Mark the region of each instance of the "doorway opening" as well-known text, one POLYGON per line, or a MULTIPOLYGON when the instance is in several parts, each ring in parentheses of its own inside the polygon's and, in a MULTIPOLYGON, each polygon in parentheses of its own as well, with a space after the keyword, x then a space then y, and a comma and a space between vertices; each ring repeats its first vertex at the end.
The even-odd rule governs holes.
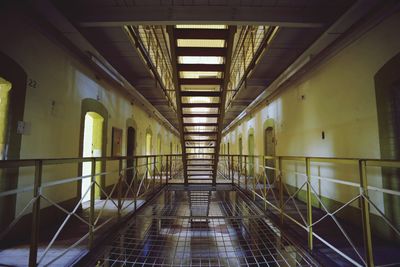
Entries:
MULTIPOLYGON (((147 131, 145 138, 145 154, 147 155, 151 155, 152 153, 152 135, 150 131, 147 131)), ((147 168, 147 172, 150 177, 151 175, 151 166, 152 166, 151 162, 151 158, 146 158, 147 168)))
MULTIPOLYGON (((103 128, 104 118, 99 114, 95 112, 88 112, 85 114, 84 123, 83 150, 83 157, 102 157, 103 137, 103 128)), ((81 190, 81 198, 83 198, 83 202, 90 200, 91 188, 91 177, 82 179, 81 190), (85 194, 86 190, 88 193, 85 194)), ((82 176, 90 175, 92 172, 92 162, 84 162, 82 166, 82 176)), ((101 162, 97 162, 95 168, 95 173, 101 173, 101 162)), ((100 198, 100 191, 98 187, 99 186, 95 186, 95 197, 96 199, 100 198)), ((100 176, 96 176, 96 181, 100 186, 100 176)))
POLYGON ((254 177, 254 156, 254 134, 250 133, 248 139, 248 145, 249 163, 249 175, 252 177, 254 177))
MULTIPOLYGON (((127 130, 127 155, 128 157, 132 157, 135 155, 136 139, 136 132, 135 128, 131 127, 128 127, 127 130)), ((134 173, 133 170, 133 166, 134 162, 133 158, 128 158, 127 161, 127 180, 128 184, 130 184, 133 178, 134 173)))
MULTIPOLYGON (((274 131, 273 127, 269 127, 265 129, 264 136, 264 155, 274 157, 275 155, 275 140, 274 131)), ((266 174, 269 181, 272 184, 275 179, 275 170, 273 169, 268 169, 270 168, 266 169, 266 174)), ((275 168, 275 160, 273 159, 265 159, 265 165, 271 168, 275 168)))
POLYGON ((239 163, 240 169, 241 171, 243 168, 243 160, 242 162, 243 149, 242 138, 240 135, 239 140, 239 156, 240 154, 238 165, 239 163))
POLYGON ((6 80, 1 77, 0 78, 0 160, 2 160, 6 159, 7 151, 7 137, 8 121, 9 93, 12 87, 12 84, 6 80))
MULTIPOLYGON (((161 152, 162 148, 161 136, 159 133, 157 136, 157 155, 161 155, 162 151, 161 152)), ((157 168, 160 173, 162 171, 161 168, 162 167, 161 162, 161 157, 157 157, 157 168)))

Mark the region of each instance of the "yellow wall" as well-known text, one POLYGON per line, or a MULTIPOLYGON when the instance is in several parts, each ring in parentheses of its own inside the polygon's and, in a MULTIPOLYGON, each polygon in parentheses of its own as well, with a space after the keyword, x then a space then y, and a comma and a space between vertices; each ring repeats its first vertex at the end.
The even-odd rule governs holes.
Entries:
MULTIPOLYGON (((24 120, 31 125, 30 131, 22 136, 21 158, 45 158, 78 157, 79 153, 79 144, 81 109, 81 101, 86 98, 98 99, 107 109, 109 113, 107 135, 107 156, 111 156, 111 128, 115 127, 123 129, 122 155, 126 155, 126 136, 127 120, 131 118, 136 126, 136 155, 145 155, 145 137, 146 129, 150 128, 154 136, 162 135, 164 139, 162 151, 169 151, 169 142, 172 141, 174 145, 180 144, 177 136, 168 130, 136 103, 131 106, 131 101, 117 91, 106 82, 96 79, 94 73, 83 65, 73 56, 59 45, 55 43, 44 35, 31 23, 23 19, 17 17, 7 18, 7 22, 0 23, 0 30, 7 39, 0 41, 0 51, 15 60, 25 71, 30 79, 36 81, 36 88, 27 87, 24 120)), ((76 176, 78 169, 77 164, 71 165, 45 167, 43 171, 44 182, 57 179, 76 176)), ((63 201, 73 198, 77 193, 77 187, 75 182, 67 185, 54 187, 44 190, 45 195, 57 202, 63 201)), ((33 183, 33 168, 20 168, 19 188, 33 183)), ((17 203, 17 214, 31 197, 31 193, 25 193, 18 196, 17 203)), ((152 138, 152 153, 156 154, 156 138, 152 138)), ((117 169, 117 164, 106 165, 108 170, 117 169)), ((106 185, 112 184, 116 177, 106 181, 106 185)), ((43 206, 50 205, 44 201, 43 206)))
MULTIPOLYGON (((265 152, 263 139, 264 131, 263 123, 270 118, 275 121, 276 155, 281 156, 310 156, 380 158, 380 152, 375 91, 374 76, 383 65, 400 51, 400 36, 398 32, 400 25, 400 14, 395 14, 382 22, 345 48, 332 58, 313 71, 305 74, 300 81, 292 85, 265 105, 254 111, 226 134, 223 139, 224 144, 230 143, 230 150, 232 154, 239 154, 239 135, 243 137, 243 154, 249 154, 248 137, 250 129, 254 128, 255 146, 255 155, 261 155, 265 152), (321 131, 325 131, 325 140, 321 138, 321 131)), ((342 187, 321 183, 321 195, 335 200, 344 201, 354 194, 354 190, 343 190, 342 187)), ((329 177, 339 177, 344 179, 357 181, 357 168, 341 167, 339 169, 326 168, 325 176, 329 177)), ((369 177, 370 184, 381 186, 380 170, 371 170, 369 177)), ((382 195, 371 192, 373 199, 382 207, 382 195)), ((296 176, 288 177, 288 184, 296 185, 296 176)), ((304 165, 298 164, 289 168, 304 171, 304 165)))

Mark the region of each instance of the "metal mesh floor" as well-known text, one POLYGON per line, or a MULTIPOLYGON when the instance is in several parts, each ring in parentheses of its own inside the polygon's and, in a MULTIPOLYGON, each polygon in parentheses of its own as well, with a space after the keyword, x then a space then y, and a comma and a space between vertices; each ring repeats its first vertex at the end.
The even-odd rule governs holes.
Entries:
MULTIPOLYGON (((254 204, 244 199, 237 191, 208 191, 211 197, 196 198, 196 208, 202 200, 207 212, 199 216, 190 216, 193 206, 190 202, 193 198, 193 192, 181 190, 170 190, 165 191, 136 215, 125 228, 120 231, 109 244, 105 245, 100 258, 96 262, 97 266, 316 266, 308 255, 293 244, 286 238, 279 231, 262 213, 254 204)), ((196 195, 200 191, 196 190, 196 195)))

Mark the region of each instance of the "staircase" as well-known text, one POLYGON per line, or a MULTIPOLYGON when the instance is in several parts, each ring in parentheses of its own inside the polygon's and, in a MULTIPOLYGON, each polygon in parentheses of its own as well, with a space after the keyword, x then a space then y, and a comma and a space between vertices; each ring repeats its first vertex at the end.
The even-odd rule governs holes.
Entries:
POLYGON ((190 222, 192 227, 208 224, 209 220, 208 218, 209 214, 210 207, 211 191, 197 191, 189 190, 188 193, 190 209, 190 215, 191 217, 190 222))
POLYGON ((167 30, 170 38, 173 69, 177 70, 175 76, 178 117, 180 121, 181 141, 183 153, 185 184, 191 183, 216 184, 216 177, 218 157, 225 103, 225 98, 230 66, 230 58, 232 49, 233 37, 236 28, 220 25, 178 25, 167 30))

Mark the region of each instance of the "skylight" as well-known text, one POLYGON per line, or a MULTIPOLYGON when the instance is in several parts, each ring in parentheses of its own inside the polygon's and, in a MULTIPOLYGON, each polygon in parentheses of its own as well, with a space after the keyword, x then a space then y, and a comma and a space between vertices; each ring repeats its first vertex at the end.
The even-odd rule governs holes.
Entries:
POLYGON ((222 77, 222 73, 221 72, 213 71, 180 71, 179 74, 181 78, 197 78, 195 79, 202 78, 220 78, 222 77))
POLYGON ((182 97, 182 103, 219 103, 219 97, 208 97, 198 96, 194 96, 192 97, 182 97))
POLYGON ((223 64, 224 62, 224 58, 219 56, 179 56, 178 59, 178 63, 181 64, 223 64))
POLYGON ((184 114, 199 114, 218 113, 218 108, 210 108, 198 107, 194 107, 192 108, 183 108, 182 110, 184 114))
POLYGON ((225 40, 213 39, 178 39, 177 42, 178 47, 204 47, 217 48, 221 48, 225 47, 225 40))
POLYGON ((220 91, 220 86, 218 85, 181 85, 181 90, 184 91, 220 91))
POLYGON ((197 117, 183 118, 183 122, 186 123, 217 123, 217 119, 216 117, 212 118, 202 117, 201 116, 197 117))

